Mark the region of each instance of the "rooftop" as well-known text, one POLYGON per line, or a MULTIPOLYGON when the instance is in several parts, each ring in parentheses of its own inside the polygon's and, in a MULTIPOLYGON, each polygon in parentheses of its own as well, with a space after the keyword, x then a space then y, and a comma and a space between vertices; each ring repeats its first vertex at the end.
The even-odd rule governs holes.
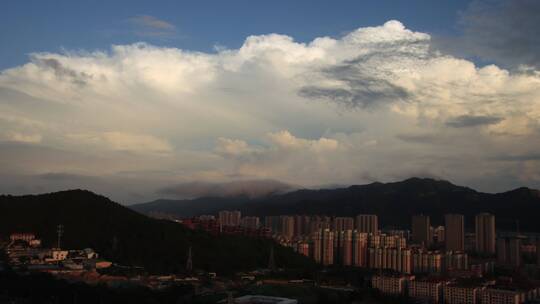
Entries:
POLYGON ((284 298, 278 297, 274 297, 258 295, 248 295, 240 297, 234 299, 234 303, 241 304, 298 304, 297 300, 293 299, 284 298))

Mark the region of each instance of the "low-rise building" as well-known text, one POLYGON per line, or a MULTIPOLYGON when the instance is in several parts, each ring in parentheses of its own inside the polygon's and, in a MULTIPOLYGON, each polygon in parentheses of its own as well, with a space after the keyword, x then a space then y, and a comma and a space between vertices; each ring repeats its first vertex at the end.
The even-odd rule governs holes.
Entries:
POLYGON ((445 304, 477 304, 480 296, 481 290, 485 287, 482 287, 471 285, 448 284, 443 287, 443 300, 445 304))
POLYGON ((483 290, 481 294, 480 301, 481 304, 517 304, 522 303, 521 300, 520 292, 513 290, 509 290, 492 288, 488 288, 483 290))
POLYGON ((400 275, 376 275, 371 278, 371 283, 372 287, 379 290, 385 294, 399 295, 404 294, 407 289, 408 283, 409 281, 414 280, 414 276, 400 275))
POLYGON ((419 280, 410 280, 408 287, 408 295, 413 298, 420 300, 424 303, 434 303, 438 304, 442 300, 443 292, 443 287, 450 282, 437 279, 421 279, 419 280))
POLYGON ((232 300, 232 303, 241 304, 297 304, 298 302, 297 300, 293 299, 286 298, 280 297, 274 297, 258 295, 247 295, 245 296, 239 297, 232 300))
POLYGON ((68 256, 69 252, 70 251, 66 250, 52 249, 50 253, 50 257, 46 258, 45 259, 46 262, 56 262, 65 260, 68 256))
POLYGON ((11 241, 15 241, 19 240, 28 242, 35 239, 35 234, 31 233, 14 233, 10 235, 10 239, 11 241))

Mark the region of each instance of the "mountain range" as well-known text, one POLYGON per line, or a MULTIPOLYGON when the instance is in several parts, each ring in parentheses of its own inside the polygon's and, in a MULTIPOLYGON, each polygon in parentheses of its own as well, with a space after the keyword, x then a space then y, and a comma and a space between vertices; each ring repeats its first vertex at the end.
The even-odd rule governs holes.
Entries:
POLYGON ((354 216, 358 214, 369 213, 378 214, 381 225, 409 228, 412 215, 421 213, 430 215, 434 224, 443 224, 443 215, 449 213, 457 213, 465 215, 468 228, 474 227, 474 215, 483 212, 489 212, 496 215, 497 229, 512 230, 519 228, 524 231, 540 231, 540 222, 537 217, 540 212, 540 191, 523 187, 506 192, 493 194, 480 192, 467 187, 455 185, 447 181, 427 178, 411 178, 399 182, 385 183, 378 182, 335 189, 309 190, 301 190, 255 198, 245 196, 231 197, 205 197, 187 200, 161 200, 129 206, 134 210, 147 214, 165 214, 177 217, 190 217, 205 214, 216 214, 220 210, 241 210, 243 215, 254 215, 258 216, 273 215, 316 214, 338 216, 354 216))

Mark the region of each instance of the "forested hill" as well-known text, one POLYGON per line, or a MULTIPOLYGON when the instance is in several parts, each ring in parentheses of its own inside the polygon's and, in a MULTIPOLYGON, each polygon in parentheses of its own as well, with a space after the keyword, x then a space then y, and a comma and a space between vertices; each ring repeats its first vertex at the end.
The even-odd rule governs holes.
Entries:
MULTIPOLYGON (((46 246, 54 246, 56 239, 56 228, 58 224, 63 224, 65 232, 62 241, 63 248, 94 248, 104 257, 124 264, 142 266, 151 272, 161 272, 165 273, 183 271, 189 246, 193 246, 193 263, 195 268, 224 273, 267 266, 271 241, 228 236, 215 237, 203 232, 189 230, 174 222, 153 219, 129 209, 106 198, 85 190, 71 190, 47 194, 19 196, 0 196, 0 237, 7 238, 11 232, 33 232, 43 239, 46 246)), ((290 249, 277 246, 274 251, 277 266, 302 267, 312 265, 308 259, 294 253, 290 249)))

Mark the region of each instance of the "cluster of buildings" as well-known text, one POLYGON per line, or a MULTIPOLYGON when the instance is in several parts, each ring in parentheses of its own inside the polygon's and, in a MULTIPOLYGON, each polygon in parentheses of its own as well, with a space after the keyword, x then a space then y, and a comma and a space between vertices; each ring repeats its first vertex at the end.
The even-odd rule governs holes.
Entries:
POLYGON ((421 214, 412 216, 410 230, 390 229, 380 229, 377 214, 361 214, 354 217, 335 217, 314 215, 291 215, 269 216, 262 218, 252 216, 242 217, 240 211, 222 211, 216 216, 201 216, 194 221, 212 222, 221 233, 259 231, 258 236, 271 237, 282 245, 287 246, 325 266, 336 265, 372 269, 375 274, 371 279, 371 286, 387 294, 406 295, 430 303, 474 303, 478 304, 521 303, 537 298, 540 292, 536 285, 510 282, 509 278, 500 279, 493 273, 496 267, 513 270, 523 267, 523 256, 529 254, 540 268, 540 238, 524 236, 518 233, 497 234, 494 215, 487 213, 477 214, 474 218, 474 232, 466 232, 465 217, 460 214, 444 214, 444 225, 432 226, 430 216, 421 214))
POLYGON ((475 216, 475 228, 473 233, 465 233, 465 216, 458 214, 445 214, 444 225, 432 227, 429 215, 416 215, 411 218, 411 230, 380 229, 377 214, 361 214, 354 217, 336 217, 312 215, 291 215, 267 216, 262 219, 255 216, 242 216, 241 211, 219 211, 218 216, 206 215, 181 221, 189 228, 205 230, 214 234, 233 234, 257 237, 273 238, 282 245, 287 246, 323 265, 334 265, 351 266, 390 270, 406 274, 423 273, 442 273, 448 271, 459 271, 470 270, 481 274, 491 271, 495 264, 518 268, 522 265, 522 255, 526 252, 536 255, 540 266, 540 239, 532 240, 517 234, 497 235, 495 225, 495 216, 488 213, 481 213, 475 216), (472 260, 467 253, 472 252, 477 259, 472 260))
MULTIPOLYGON (((412 233, 407 230, 389 230, 381 231, 378 226, 378 219, 376 215, 370 214, 362 214, 355 217, 325 217, 293 216, 269 217, 265 218, 265 224, 279 232, 275 238, 283 245, 290 246, 296 251, 312 258, 317 262, 324 265, 335 265, 350 266, 392 271, 405 274, 432 273, 445 273, 455 271, 469 271, 470 262, 464 246, 464 225, 463 216, 455 215, 449 215, 445 216, 446 226, 432 228, 428 216, 420 215, 412 217, 412 233)), ((481 273, 492 271, 493 265, 483 263, 474 269, 481 273)), ((487 237, 495 236, 494 232, 487 237)), ((482 230, 486 228, 480 224, 482 230)), ((485 253, 479 248, 479 252, 485 253)))
POLYGON ((58 248, 43 248, 41 245, 41 240, 37 238, 33 233, 15 233, 10 235, 10 239, 5 249, 9 264, 16 270, 34 270, 54 273, 101 269, 111 267, 111 262, 100 259, 97 253, 93 249, 88 248, 80 250, 69 250, 58 248))
POLYGON ((422 277, 418 278, 413 275, 404 276, 395 274, 397 275, 374 275, 371 279, 371 286, 386 294, 406 296, 416 299, 423 303, 467 304, 518 304, 537 300, 540 296, 540 286, 522 282, 517 283, 508 278, 503 278, 490 280, 472 279, 461 279, 442 277, 422 277))
POLYGON ((180 223, 190 229, 197 229, 206 231, 214 235, 226 234, 227 235, 240 235, 249 237, 268 238, 272 238, 272 231, 269 229, 260 225, 258 217, 241 217, 240 211, 220 211, 218 217, 211 215, 204 215, 188 219, 181 220, 180 223))

